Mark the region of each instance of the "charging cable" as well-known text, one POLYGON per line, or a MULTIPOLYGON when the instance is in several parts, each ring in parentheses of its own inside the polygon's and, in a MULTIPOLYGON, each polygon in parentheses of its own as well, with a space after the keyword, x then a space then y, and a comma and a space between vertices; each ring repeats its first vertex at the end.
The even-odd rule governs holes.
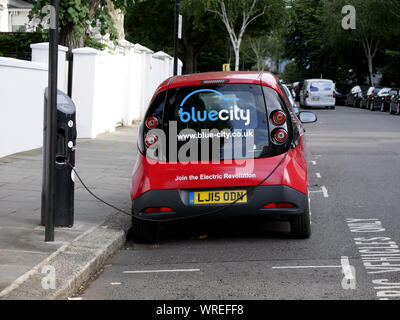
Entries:
POLYGON ((92 192, 85 184, 79 175, 76 170, 68 161, 66 162, 71 168, 85 189, 95 198, 99 201, 108 206, 118 211, 119 212, 129 216, 133 216, 135 219, 154 222, 155 221, 164 222, 168 222, 181 220, 192 219, 205 216, 216 214, 224 211, 231 207, 246 196, 248 195, 250 190, 253 191, 265 182, 271 177, 284 161, 287 157, 290 151, 293 147, 293 143, 291 143, 289 148, 282 158, 272 171, 261 181, 256 185, 252 187, 242 195, 233 202, 221 208, 216 209, 199 214, 191 216, 179 217, 175 218, 163 219, 162 220, 146 218, 141 216, 136 212, 134 208, 131 209, 135 214, 130 213, 111 204, 105 201, 92 192))

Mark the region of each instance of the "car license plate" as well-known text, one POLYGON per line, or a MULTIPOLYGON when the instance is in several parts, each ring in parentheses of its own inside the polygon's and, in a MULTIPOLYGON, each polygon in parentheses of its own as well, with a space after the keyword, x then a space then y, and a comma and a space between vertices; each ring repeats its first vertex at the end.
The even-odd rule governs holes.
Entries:
POLYGON ((247 197, 246 190, 230 190, 228 191, 208 191, 194 192, 190 192, 189 197, 189 203, 194 205, 211 204, 228 204, 233 202, 239 199, 236 203, 247 203, 247 197))
POLYGON ((318 98, 312 98, 312 101, 320 101, 320 99, 318 98))

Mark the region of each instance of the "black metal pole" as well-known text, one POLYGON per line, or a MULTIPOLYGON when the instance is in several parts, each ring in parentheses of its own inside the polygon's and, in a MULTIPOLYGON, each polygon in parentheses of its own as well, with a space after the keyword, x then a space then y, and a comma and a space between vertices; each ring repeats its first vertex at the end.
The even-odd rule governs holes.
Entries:
POLYGON ((55 201, 55 167, 57 124, 57 86, 58 52, 58 26, 59 4, 59 0, 50 0, 50 26, 49 53, 48 76, 48 105, 46 117, 47 124, 46 137, 46 144, 45 165, 47 168, 47 172, 45 184, 45 190, 46 194, 45 203, 45 241, 54 241, 54 223, 55 201))
POLYGON ((180 4, 180 0, 176 0, 175 3, 175 15, 174 34, 174 76, 176 76, 178 72, 178 41, 179 43, 178 34, 179 22, 180 4))
POLYGON ((67 51, 68 69, 68 84, 67 93, 70 98, 72 98, 72 89, 73 71, 73 54, 71 49, 69 49, 68 53, 67 51))

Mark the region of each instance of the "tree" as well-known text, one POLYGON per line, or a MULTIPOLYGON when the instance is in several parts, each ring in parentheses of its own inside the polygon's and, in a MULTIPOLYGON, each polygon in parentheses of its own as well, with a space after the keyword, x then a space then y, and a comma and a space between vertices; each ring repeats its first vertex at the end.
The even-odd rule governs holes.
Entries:
POLYGON ((331 47, 336 43, 343 41, 357 42, 361 44, 367 62, 368 74, 370 85, 374 86, 374 70, 375 72, 374 60, 379 51, 382 50, 387 42, 393 34, 393 30, 399 26, 393 23, 393 19, 388 19, 388 10, 387 3, 377 0, 323 0, 319 18, 321 29, 320 36, 324 35, 323 40, 331 43, 331 47), (356 12, 356 25, 355 29, 344 30, 342 26, 342 20, 343 16, 341 11, 344 6, 349 4, 354 5, 356 12))
POLYGON ((266 27, 265 31, 268 31, 268 27, 271 28, 282 10, 285 6, 285 2, 282 0, 206 0, 206 8, 211 12, 215 13, 222 21, 229 35, 233 48, 235 56, 235 70, 239 71, 240 48, 246 29, 257 19, 262 20, 259 25, 266 27))
MULTIPOLYGON (((202 2, 197 0, 181 0, 181 13, 183 18, 182 29, 182 40, 179 44, 179 55, 182 59, 184 63, 184 73, 192 73, 202 71, 211 71, 220 70, 222 65, 225 61, 226 45, 226 35, 224 29, 214 15, 206 10, 202 2)), ((153 1, 139 2, 128 6, 125 18, 125 23, 126 39, 134 43, 138 42, 156 51, 161 50, 173 55, 174 25, 174 20, 175 0, 151 0, 153 1)))
MULTIPOLYGON (((87 41, 91 40, 89 32, 91 28, 97 28, 99 32, 102 36, 108 34, 110 40, 116 42, 119 37, 118 31, 115 25, 115 10, 120 10, 124 13, 127 5, 135 0, 70 0, 66 1, 60 1, 59 24, 60 28, 59 43, 68 47, 71 49, 84 46, 87 41)), ((31 20, 37 18, 42 21, 48 12, 42 12, 42 8, 49 4, 49 0, 38 0, 34 3, 34 7, 31 11, 29 16, 31 20)), ((41 22, 38 27, 43 28, 44 26, 41 22)))

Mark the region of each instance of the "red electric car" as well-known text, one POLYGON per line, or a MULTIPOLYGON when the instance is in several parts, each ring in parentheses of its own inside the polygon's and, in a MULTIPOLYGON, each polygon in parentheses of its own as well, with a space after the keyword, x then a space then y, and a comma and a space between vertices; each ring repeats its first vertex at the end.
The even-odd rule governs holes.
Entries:
POLYGON ((215 72, 172 77, 163 82, 155 92, 139 129, 138 144, 139 152, 133 173, 131 190, 132 210, 132 233, 137 242, 150 242, 156 239, 158 225, 167 222, 211 218, 261 218, 282 219, 290 222, 292 236, 298 238, 308 238, 311 232, 304 130, 301 123, 310 123, 318 120, 313 112, 305 111, 296 115, 276 76, 270 73, 256 72, 215 72))

